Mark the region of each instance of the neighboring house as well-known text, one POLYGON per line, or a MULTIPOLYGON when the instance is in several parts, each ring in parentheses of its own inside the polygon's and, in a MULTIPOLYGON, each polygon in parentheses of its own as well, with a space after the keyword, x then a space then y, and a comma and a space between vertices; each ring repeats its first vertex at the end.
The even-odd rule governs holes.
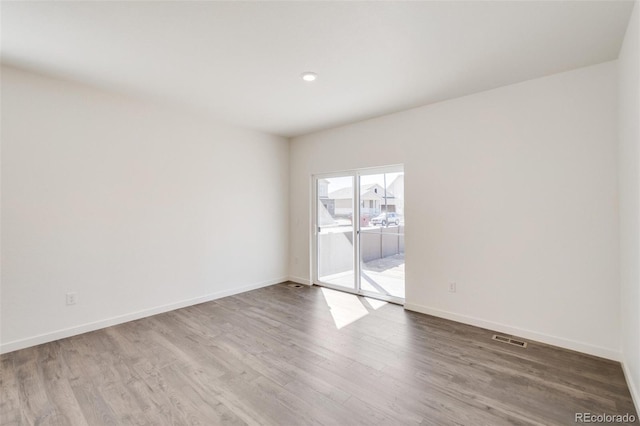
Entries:
MULTIPOLYGON (((399 174, 391 183, 387 185, 387 189, 388 193, 394 194, 395 212, 399 213, 400 215, 404 215, 404 174, 399 174)), ((388 211, 394 211, 393 209, 388 211)))
MULTIPOLYGON (((389 190, 385 191, 384 187, 378 184, 369 184, 367 185, 362 185, 360 194, 361 202, 360 210, 362 215, 373 216, 385 211, 396 212, 396 201, 394 196, 389 190)), ((328 199, 334 201, 334 216, 348 216, 352 214, 353 202, 353 187, 347 187, 332 192, 328 194, 328 199)))
POLYGON ((329 180, 325 179, 319 179, 317 182, 317 189, 318 199, 322 204, 325 208, 324 211, 328 213, 330 218, 335 215, 335 203, 333 199, 329 198, 328 193, 329 180))

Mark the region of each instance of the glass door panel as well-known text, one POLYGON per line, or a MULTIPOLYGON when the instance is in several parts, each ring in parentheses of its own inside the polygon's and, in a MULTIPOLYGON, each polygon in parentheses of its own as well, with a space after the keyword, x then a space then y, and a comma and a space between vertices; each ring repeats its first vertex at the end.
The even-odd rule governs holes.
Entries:
POLYGON ((354 239, 355 229, 353 221, 354 215, 354 176, 340 176, 338 177, 320 178, 316 179, 316 186, 317 260, 317 278, 320 283, 350 290, 356 292, 355 253, 354 239))
POLYGON ((399 172, 388 173, 362 174, 359 180, 359 188, 360 230, 359 234, 360 288, 362 293, 396 300, 405 299, 404 259, 404 172, 399 172))

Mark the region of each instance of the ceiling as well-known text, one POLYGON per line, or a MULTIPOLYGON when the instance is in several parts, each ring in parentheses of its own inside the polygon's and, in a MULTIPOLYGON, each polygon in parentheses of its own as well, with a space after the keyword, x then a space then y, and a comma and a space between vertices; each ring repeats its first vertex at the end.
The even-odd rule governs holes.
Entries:
POLYGON ((481 1, 347 2, 200 2, 196 1, 118 2, 1 2, 2 63, 94 85, 202 110, 219 120, 278 135, 294 136, 311 132, 617 58, 633 2, 611 1, 543 1, 485 2, 481 1), (320 77, 313 83, 302 82, 299 75, 304 71, 315 71, 320 77))

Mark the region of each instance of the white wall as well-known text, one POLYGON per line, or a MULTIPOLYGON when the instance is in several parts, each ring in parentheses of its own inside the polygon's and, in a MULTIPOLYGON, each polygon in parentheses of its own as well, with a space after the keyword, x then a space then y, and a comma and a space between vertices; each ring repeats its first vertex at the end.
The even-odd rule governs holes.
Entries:
POLYGON ((638 410, 640 411, 640 224, 640 176, 639 172, 640 152, 640 36, 639 32, 640 22, 640 4, 636 1, 619 58, 619 165, 620 223, 621 287, 621 336, 622 358, 627 380, 638 410))
POLYGON ((279 282, 287 277, 288 241, 288 144, 286 139, 219 124, 206 118, 135 99, 2 67, 2 238, 1 339, 3 352, 264 285, 279 282), (78 304, 66 307, 64 294, 70 290, 78 293, 78 304))
POLYGON ((303 283, 309 276, 310 185, 311 174, 398 163, 405 163, 406 271, 407 308, 611 358, 619 358, 619 277, 616 144, 617 130, 617 95, 616 62, 611 62, 543 78, 293 139, 290 154, 290 248, 291 256, 290 277, 303 283), (448 293, 448 281, 457 282, 457 293, 448 293))

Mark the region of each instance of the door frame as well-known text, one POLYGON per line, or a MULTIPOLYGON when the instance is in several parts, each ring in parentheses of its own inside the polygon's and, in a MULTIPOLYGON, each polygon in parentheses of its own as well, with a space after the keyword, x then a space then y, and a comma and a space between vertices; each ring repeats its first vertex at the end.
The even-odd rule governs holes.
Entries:
MULTIPOLYGON (((327 173, 313 174, 311 181, 312 191, 311 225, 312 223, 311 278, 312 284, 332 289, 351 293, 402 305, 405 305, 405 298, 400 298, 368 291, 361 289, 361 264, 360 241, 361 230, 360 209, 360 180, 361 176, 376 174, 404 172, 404 164, 382 166, 356 169, 327 173), (353 252, 354 278, 354 288, 347 288, 320 281, 318 271, 318 190, 318 179, 335 178, 337 177, 353 177, 353 197, 352 201, 353 221, 352 238, 354 248, 353 252)), ((406 295, 406 279, 405 281, 405 297, 406 295)))

